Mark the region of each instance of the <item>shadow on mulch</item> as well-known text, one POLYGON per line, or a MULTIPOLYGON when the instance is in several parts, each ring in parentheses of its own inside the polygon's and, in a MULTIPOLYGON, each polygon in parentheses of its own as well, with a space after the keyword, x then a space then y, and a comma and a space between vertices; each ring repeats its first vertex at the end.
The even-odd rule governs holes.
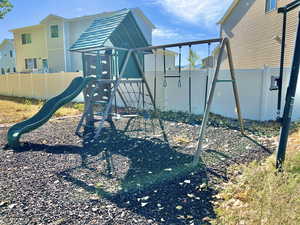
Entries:
POLYGON ((59 177, 71 183, 78 188, 82 188, 92 194, 96 194, 102 198, 107 199, 119 207, 128 209, 146 218, 151 221, 163 224, 188 224, 192 221, 196 224, 208 224, 202 221, 204 217, 214 217, 213 206, 211 202, 216 191, 207 185, 208 177, 207 172, 218 177, 218 173, 211 170, 207 171, 204 165, 196 167, 190 166, 193 159, 192 155, 181 153, 174 150, 167 143, 157 139, 143 139, 130 137, 120 132, 111 132, 107 130, 99 143, 95 143, 93 140, 86 137, 83 142, 83 147, 64 145, 53 146, 33 144, 27 144, 26 148, 32 151, 45 151, 54 154, 80 154, 82 161, 81 166, 67 170, 58 174, 59 177), (88 174, 80 175, 83 170, 89 170, 88 174))

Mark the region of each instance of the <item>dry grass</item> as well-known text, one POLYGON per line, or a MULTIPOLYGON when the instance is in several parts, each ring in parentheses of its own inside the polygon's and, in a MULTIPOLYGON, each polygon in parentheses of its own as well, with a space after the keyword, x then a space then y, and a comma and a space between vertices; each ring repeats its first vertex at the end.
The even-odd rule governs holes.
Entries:
POLYGON ((213 220, 211 224, 226 225, 249 225, 247 224, 256 225, 300 225, 300 129, 290 136, 287 154, 287 159, 285 165, 285 170, 282 174, 275 171, 274 164, 275 161, 274 156, 262 163, 254 162, 249 165, 239 166, 231 168, 235 174, 231 181, 222 187, 220 193, 216 196, 218 200, 214 203, 217 215, 217 219, 213 220))
POLYGON ((191 141, 191 138, 184 136, 176 136, 173 138, 173 142, 176 144, 183 145, 191 143, 192 139, 191 141))
POLYGON ((288 152, 299 151, 300 151, 300 128, 292 134, 289 138, 288 147, 288 152))
MULTIPOLYGON (((40 109, 44 103, 43 101, 38 101, 38 100, 22 98, 14 97, 10 97, 0 96, 0 124, 14 123, 17 122, 27 119, 34 115, 40 109)), ((57 111, 54 116, 56 117, 67 116, 77 115, 81 113, 82 111, 82 104, 68 104, 57 111)))

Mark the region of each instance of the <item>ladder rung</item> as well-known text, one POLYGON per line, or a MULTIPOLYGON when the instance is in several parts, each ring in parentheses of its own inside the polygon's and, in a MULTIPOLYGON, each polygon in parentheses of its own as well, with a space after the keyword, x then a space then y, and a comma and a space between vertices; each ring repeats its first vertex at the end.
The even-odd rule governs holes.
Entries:
POLYGON ((98 113, 94 113, 93 115, 98 116, 104 116, 104 113, 102 112, 98 113))
POLYGON ((95 101, 92 103, 97 104, 107 104, 109 102, 105 101, 95 101))
POLYGON ((129 115, 120 115, 120 117, 125 118, 132 118, 139 117, 139 115, 137 114, 133 114, 129 115))
POLYGON ((218 80, 215 82, 236 82, 233 80, 218 80))
POLYGON ((181 78, 181 76, 164 76, 164 78, 181 78))

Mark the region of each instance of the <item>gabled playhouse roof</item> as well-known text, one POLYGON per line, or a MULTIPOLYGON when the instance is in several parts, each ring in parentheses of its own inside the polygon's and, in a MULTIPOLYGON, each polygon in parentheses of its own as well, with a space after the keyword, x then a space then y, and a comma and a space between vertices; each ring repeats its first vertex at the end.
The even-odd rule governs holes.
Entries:
POLYGON ((83 32, 78 40, 71 46, 70 50, 82 52, 95 50, 104 47, 111 47, 128 48, 143 47, 149 45, 147 41, 139 27, 130 9, 123 9, 105 17, 98 18, 94 20, 90 26, 83 32))

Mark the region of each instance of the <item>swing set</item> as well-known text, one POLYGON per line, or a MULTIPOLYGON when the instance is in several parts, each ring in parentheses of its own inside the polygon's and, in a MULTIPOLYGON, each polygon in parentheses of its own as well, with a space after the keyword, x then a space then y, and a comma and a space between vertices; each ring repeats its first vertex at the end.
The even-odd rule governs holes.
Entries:
MULTIPOLYGON (((95 140, 100 138, 106 122, 115 130, 114 119, 129 118, 128 123, 136 118, 141 117, 145 119, 154 118, 158 110, 157 105, 157 100, 158 76, 160 75, 157 70, 158 60, 158 51, 163 51, 163 80, 162 87, 166 88, 168 84, 168 79, 178 79, 177 85, 179 89, 182 85, 182 51, 185 46, 191 52, 193 47, 197 45, 208 45, 208 57, 210 54, 210 47, 212 43, 219 44, 219 54, 217 58, 210 90, 208 93, 208 72, 206 78, 205 104, 203 118, 199 134, 198 144, 195 150, 193 164, 198 165, 210 111, 217 83, 231 83, 232 85, 241 132, 244 133, 244 126, 240 106, 238 90, 235 75, 230 44, 228 38, 218 39, 213 39, 154 46, 143 47, 130 49, 114 47, 103 47, 82 52, 83 66, 83 73, 85 77, 96 77, 84 88, 85 109, 76 130, 77 135, 84 135, 80 132, 82 127, 85 133, 91 132, 95 140), (174 48, 178 48, 179 65, 177 75, 169 75, 167 71, 166 54, 167 48, 174 48), (150 54, 154 54, 154 79, 152 91, 146 78, 144 56, 150 54), (218 79, 223 56, 226 49, 230 70, 230 78, 225 80, 218 79)), ((192 97, 192 68, 189 64, 188 79, 189 112, 191 113, 192 97)), ((159 124, 163 134, 164 140, 167 141, 167 136, 164 131, 164 126, 162 120, 158 117, 159 124)))

